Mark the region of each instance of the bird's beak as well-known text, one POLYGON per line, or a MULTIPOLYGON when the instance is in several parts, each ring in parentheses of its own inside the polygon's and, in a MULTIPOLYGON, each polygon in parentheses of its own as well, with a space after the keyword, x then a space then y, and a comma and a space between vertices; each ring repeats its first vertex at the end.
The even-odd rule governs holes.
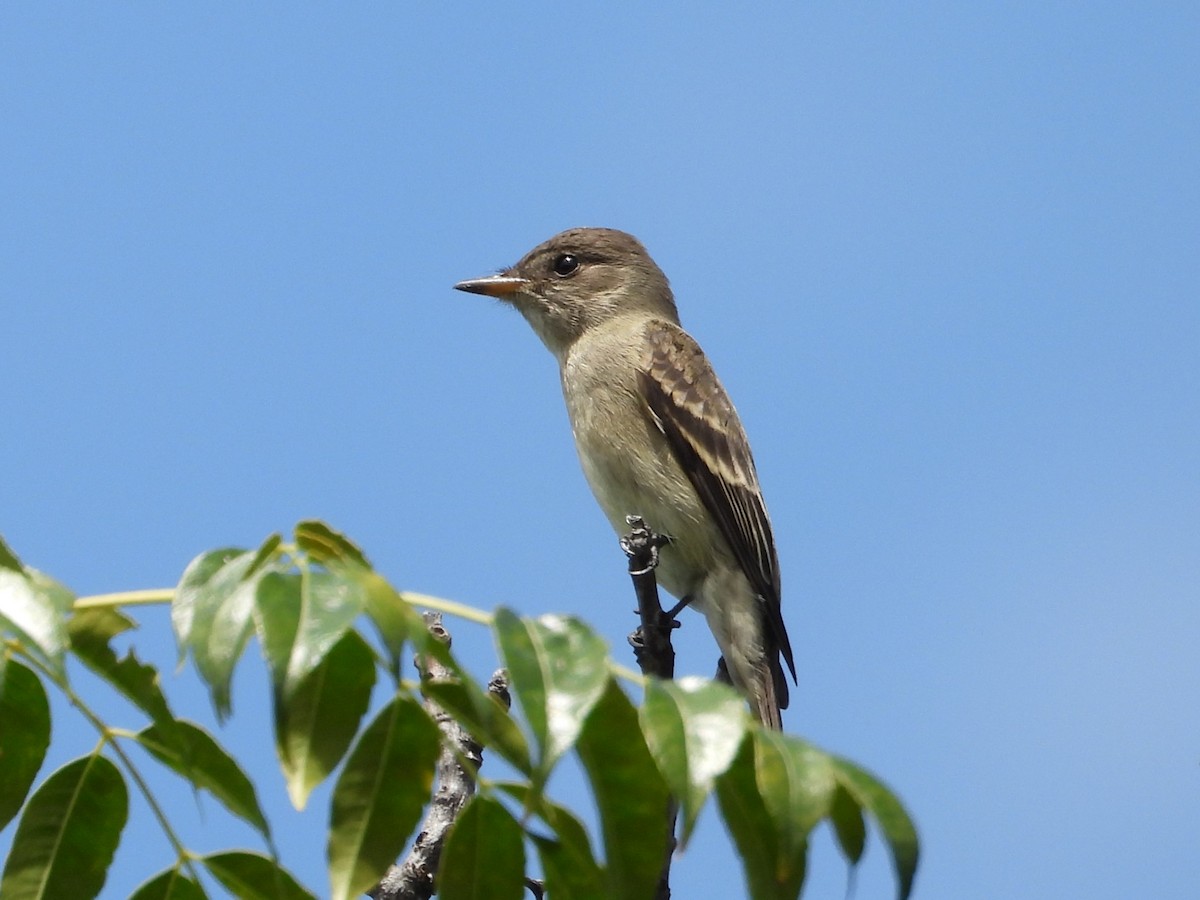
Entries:
POLYGON ((519 292, 530 283, 524 278, 502 274, 489 276, 460 282, 454 285, 455 289, 468 292, 506 299, 519 292))

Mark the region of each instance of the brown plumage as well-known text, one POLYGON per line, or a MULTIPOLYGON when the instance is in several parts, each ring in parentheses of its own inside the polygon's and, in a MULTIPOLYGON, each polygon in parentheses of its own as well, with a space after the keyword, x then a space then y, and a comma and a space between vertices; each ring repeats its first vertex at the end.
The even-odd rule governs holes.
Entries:
POLYGON ((780 708, 787 708, 789 692, 779 659, 781 653, 792 676, 796 677, 793 653, 781 614, 781 592, 779 566, 772 532, 749 445, 737 413, 699 346, 683 331, 664 324, 648 334, 650 352, 642 380, 648 407, 706 508, 712 514, 738 562, 762 603, 775 690, 780 708))
POLYGON ((699 345, 681 328, 668 280, 635 237, 611 229, 573 229, 551 238, 500 275, 459 283, 458 289, 499 297, 515 305, 559 361, 563 391, 581 463, 597 500, 618 534, 626 530, 625 516, 637 513, 672 542, 661 551, 658 582, 706 616, 735 686, 744 691, 762 722, 779 729, 788 698, 783 662, 795 679, 794 657, 781 615, 779 567, 773 537, 748 441, 734 407, 699 345))

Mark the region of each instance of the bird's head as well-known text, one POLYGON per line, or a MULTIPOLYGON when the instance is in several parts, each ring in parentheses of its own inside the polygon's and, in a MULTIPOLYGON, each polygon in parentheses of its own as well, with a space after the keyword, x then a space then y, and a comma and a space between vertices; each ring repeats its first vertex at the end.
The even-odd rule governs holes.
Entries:
POLYGON ((561 232, 527 253, 518 263, 498 274, 457 283, 455 289, 496 297, 517 307, 553 354, 561 358, 571 344, 590 328, 627 315, 650 315, 679 321, 668 279, 635 237, 615 229, 577 228, 561 232))

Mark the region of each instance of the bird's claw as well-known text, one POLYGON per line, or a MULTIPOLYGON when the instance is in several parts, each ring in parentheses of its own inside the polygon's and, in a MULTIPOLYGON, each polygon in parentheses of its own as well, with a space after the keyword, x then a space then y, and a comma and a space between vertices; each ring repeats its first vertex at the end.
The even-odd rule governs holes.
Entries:
POLYGON ((644 560, 644 565, 636 569, 630 569, 630 574, 636 576, 647 574, 658 567, 660 548, 670 543, 670 537, 653 532, 640 515, 626 515, 626 521, 632 531, 620 538, 620 546, 631 562, 644 560))

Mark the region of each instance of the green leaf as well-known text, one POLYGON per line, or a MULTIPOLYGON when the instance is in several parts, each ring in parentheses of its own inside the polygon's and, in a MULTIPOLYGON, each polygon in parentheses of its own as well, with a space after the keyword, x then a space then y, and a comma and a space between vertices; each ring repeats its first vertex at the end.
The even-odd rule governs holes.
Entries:
MULTIPOLYGON (((172 598, 171 611, 172 624, 178 644, 178 661, 181 665, 186 659, 189 646, 197 636, 211 627, 212 606, 213 600, 209 596, 209 586, 217 575, 231 563, 248 554, 244 548, 227 547, 207 552, 192 560, 183 573, 172 598)), ((249 560, 245 565, 249 568, 249 560)))
POLYGON ((156 724, 148 727, 135 735, 139 744, 158 760, 189 781, 197 789, 206 790, 232 813, 255 827, 266 840, 270 841, 270 828, 259 805, 253 784, 232 756, 201 726, 186 720, 175 720, 172 734, 156 724))
POLYGON ((834 794, 830 814, 838 844, 851 866, 856 865, 861 859, 865 846, 866 830, 861 808, 857 802, 842 785, 838 785, 834 794))
POLYGON ((589 868, 576 857, 572 855, 570 846, 561 841, 534 834, 529 836, 537 849, 544 875, 544 881, 547 895, 558 900, 605 900, 609 899, 607 875, 601 867, 589 868))
POLYGON ((418 643, 428 634, 420 613, 380 575, 373 571, 364 571, 357 574, 362 584, 366 600, 366 611, 377 631, 389 655, 389 669, 395 681, 400 681, 401 653, 406 642, 418 643))
POLYGON ((779 834, 759 788, 756 767, 755 739, 748 733, 732 765, 716 780, 716 792, 722 816, 738 849, 752 900, 794 900, 799 896, 805 876, 806 851, 790 857, 782 853, 779 834))
POLYGON ((436 879, 438 900, 521 900, 524 893, 524 847, 522 829, 505 807, 495 799, 484 795, 475 795, 462 810, 447 839, 436 879))
POLYGON ((756 726, 743 744, 733 765, 717 781, 718 798, 725 819, 739 848, 754 898, 793 898, 799 895, 805 875, 809 835, 819 822, 832 813, 837 789, 831 757, 800 739, 756 726))
POLYGON ((653 897, 672 838, 667 819, 669 792, 645 742, 636 710, 615 682, 609 679, 606 690, 587 718, 576 747, 590 782, 601 821, 609 879, 609 896, 620 899, 653 897))
POLYGON ((260 854, 238 851, 213 854, 201 858, 202 862, 219 882, 240 900, 313 900, 313 895, 302 887, 293 877, 274 860, 260 854))
POLYGON ((249 569, 249 574, 253 575, 271 570, 278 567, 278 552, 282 542, 281 536, 276 532, 267 537, 256 551, 249 569))
POLYGON ((233 670, 244 649, 250 634, 257 585, 263 576, 281 565, 277 557, 280 536, 273 535, 254 553, 231 548, 216 550, 197 557, 186 569, 176 590, 172 605, 172 621, 180 647, 181 663, 189 650, 195 659, 197 669, 208 685, 218 718, 223 720, 230 712, 230 688, 233 670))
POLYGON ((449 713, 472 734, 481 745, 497 752, 508 762, 524 774, 529 775, 532 771, 528 745, 520 728, 500 700, 484 690, 464 671, 457 681, 427 681, 422 683, 422 691, 449 713))
POLYGON ((267 573, 258 581, 257 602, 259 614, 257 620, 260 636, 276 687, 287 698, 295 691, 301 681, 321 663, 325 656, 349 629, 366 604, 366 594, 361 581, 356 576, 330 572, 307 570, 300 573, 267 573))
POLYGON ((266 574, 259 580, 256 591, 254 620, 263 654, 268 666, 276 693, 282 693, 286 680, 288 666, 296 639, 300 617, 299 612, 302 605, 300 576, 294 573, 271 572, 266 574))
POLYGON ((914 823, 895 794, 873 775, 850 761, 839 757, 831 757, 831 763, 836 780, 860 806, 871 813, 890 848, 898 882, 897 897, 901 900, 906 900, 911 894, 919 859, 919 841, 914 823))
POLYGON ((14 660, 6 660, 0 652, 0 669, 4 670, 0 683, 0 831, 4 828, 20 808, 44 759, 49 742, 51 721, 47 697, 41 682, 31 670, 14 660))
POLYGON ((131 618, 113 608, 96 608, 77 611, 68 622, 68 633, 75 655, 96 674, 108 682, 164 729, 171 729, 174 719, 161 688, 159 672, 153 665, 139 661, 132 649, 120 660, 109 644, 113 638, 138 626, 131 618))
POLYGON ((680 801, 683 818, 680 845, 685 846, 691 834, 702 806, 713 787, 714 779, 730 765, 737 752, 747 728, 747 717, 744 700, 731 687, 699 678, 686 678, 674 681, 648 680, 641 716, 641 722, 649 748, 673 795, 680 801))
POLYGON ((331 528, 324 522, 317 520, 305 520, 298 523, 295 528, 296 543, 308 556, 312 562, 325 566, 341 564, 371 569, 372 567, 362 550, 352 541, 343 534, 331 528))
POLYGON ((366 593, 359 578, 336 572, 307 571, 301 573, 301 601, 299 626, 289 662, 284 687, 285 694, 290 694, 308 674, 318 666, 325 656, 350 628, 366 606, 366 593))
POLYGON ((534 833, 527 825, 526 830, 538 850, 543 869, 547 894, 559 900, 607 900, 609 895, 607 874, 595 859, 586 829, 580 820, 567 809, 552 802, 543 795, 536 795, 527 783, 493 782, 492 786, 514 797, 524 808, 538 815, 554 834, 553 838, 534 833))
POLYGON ((0 896, 16 900, 96 896, 101 888, 127 816, 128 800, 124 781, 115 766, 103 756, 95 755, 77 759, 60 768, 34 793, 22 814, 0 882, 0 896))
POLYGON ((10 548, 0 538, 0 634, 9 633, 22 643, 25 649, 48 667, 56 680, 64 681, 66 676, 63 664, 63 655, 66 645, 65 620, 75 599, 73 594, 58 582, 38 571, 22 565, 10 548))
POLYGON ((312 790, 332 773, 347 751, 368 708, 376 676, 374 653, 358 632, 351 631, 344 635, 315 670, 304 679, 290 697, 285 699, 279 691, 275 693, 275 730, 276 748, 285 776, 290 799, 297 809, 303 809, 312 790))
POLYGON ((402 850, 429 797, 440 744, 440 730, 415 700, 401 694, 385 707, 361 735, 334 787, 328 854, 334 900, 346 900, 361 894, 377 883, 402 850))
POLYGON ((780 838, 781 853, 790 858, 805 852, 809 833, 830 813, 836 788, 831 757, 801 739, 766 729, 759 729, 754 732, 758 786, 780 838))
POLYGON ((253 554, 243 548, 229 547, 210 551, 195 558, 187 567, 176 590, 172 605, 172 623, 180 644, 180 662, 184 661, 186 648, 197 637, 195 631, 205 632, 211 627, 212 609, 229 590, 238 588, 244 578, 248 579, 281 566, 276 557, 281 541, 280 535, 272 533, 253 554))
POLYGON ((24 567, 18 558, 0 535, 0 568, 4 569, 8 569, 19 573, 23 572, 24 567))
POLYGON ((511 689, 518 699, 540 749, 538 771, 544 781, 560 756, 572 746, 581 731, 585 718, 604 692, 609 679, 606 645, 589 627, 574 617, 554 615, 543 616, 536 620, 525 619, 502 607, 495 612, 493 630, 510 677, 511 689))
POLYGON ((176 866, 158 874, 137 888, 128 900, 205 900, 206 896, 202 889, 176 866))
POLYGON ((344 535, 320 521, 308 520, 298 523, 295 531, 297 545, 308 555, 310 562, 324 567, 339 577, 355 583, 363 598, 364 607, 377 629, 389 653, 390 663, 389 669, 398 683, 400 676, 400 653, 405 642, 412 635, 425 632, 424 625, 419 615, 384 578, 374 571, 361 548, 344 535))

